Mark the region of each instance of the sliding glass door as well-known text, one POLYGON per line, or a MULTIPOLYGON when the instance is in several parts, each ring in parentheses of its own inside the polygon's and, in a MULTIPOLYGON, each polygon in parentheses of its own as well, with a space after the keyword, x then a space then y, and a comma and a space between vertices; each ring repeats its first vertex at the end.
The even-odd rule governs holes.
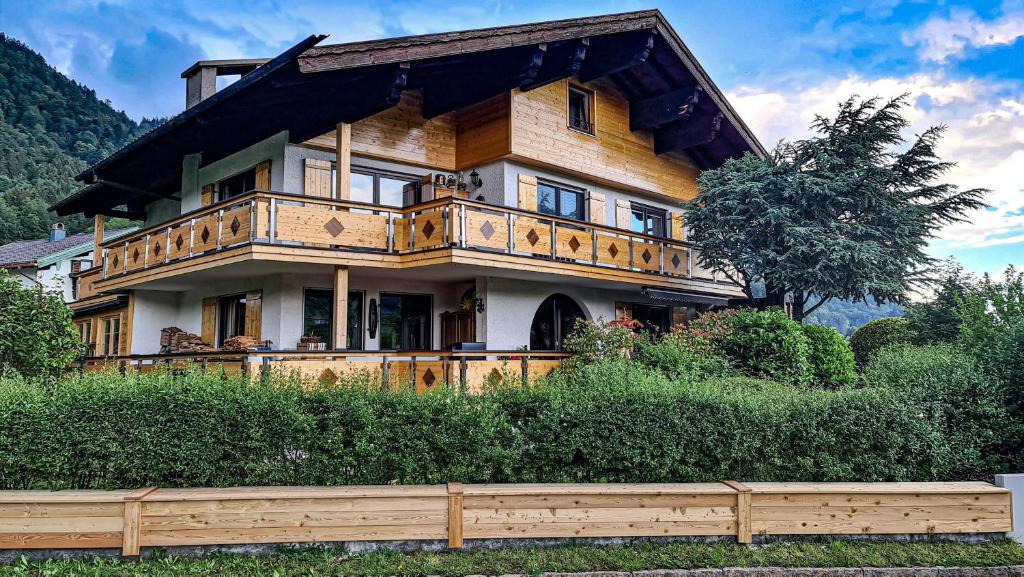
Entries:
POLYGON ((380 293, 380 350, 430 350, 432 346, 432 329, 431 324, 432 296, 424 294, 412 294, 380 293))

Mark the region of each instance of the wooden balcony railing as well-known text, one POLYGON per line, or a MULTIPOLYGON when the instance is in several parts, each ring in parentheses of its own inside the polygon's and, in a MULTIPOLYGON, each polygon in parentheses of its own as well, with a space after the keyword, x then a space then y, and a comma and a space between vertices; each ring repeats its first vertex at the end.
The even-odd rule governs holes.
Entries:
POLYGON ((401 255, 440 249, 466 249, 574 264, 684 278, 717 280, 712 272, 698 266, 697 253, 690 243, 647 235, 608 226, 458 198, 445 198, 403 208, 399 208, 273 192, 256 191, 191 212, 162 224, 103 245, 103 279, 111 278, 246 244, 264 244, 401 255))
POLYGON ((396 389, 409 386, 420 393, 441 386, 457 387, 464 391, 479 392, 487 381, 502 382, 509 380, 528 382, 551 373, 569 355, 562 352, 548 351, 367 351, 334 350, 330 351, 213 351, 209 352, 131 355, 112 357, 84 357, 78 364, 79 369, 86 372, 109 370, 148 372, 158 370, 182 369, 188 366, 227 375, 247 374, 267 379, 273 374, 289 374, 331 385, 344 381, 348 377, 365 375, 378 384, 396 389))

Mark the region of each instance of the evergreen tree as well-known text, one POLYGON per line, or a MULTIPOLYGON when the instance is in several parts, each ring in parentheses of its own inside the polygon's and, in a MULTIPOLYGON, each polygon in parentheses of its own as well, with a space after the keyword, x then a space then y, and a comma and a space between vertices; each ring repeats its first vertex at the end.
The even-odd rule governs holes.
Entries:
POLYGON ((962 220, 967 211, 983 207, 984 189, 959 190, 955 185, 937 182, 953 165, 938 158, 935 148, 946 127, 931 127, 907 145, 900 133, 909 125, 902 113, 906 95, 889 101, 849 99, 839 105, 835 119, 817 116, 811 127, 817 134, 805 140, 780 144, 767 159, 748 154, 702 174, 698 182, 701 193, 687 205, 688 225, 701 251, 701 263, 737 283, 753 301, 752 283, 764 282, 767 304, 778 306, 791 293, 794 318, 799 321, 831 299, 904 303, 910 289, 930 281, 934 260, 925 253, 927 242, 943 225, 962 220))

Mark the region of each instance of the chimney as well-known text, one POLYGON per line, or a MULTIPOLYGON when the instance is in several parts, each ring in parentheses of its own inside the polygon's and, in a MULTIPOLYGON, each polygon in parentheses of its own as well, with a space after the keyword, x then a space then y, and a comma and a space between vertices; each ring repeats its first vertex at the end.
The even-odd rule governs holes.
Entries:
POLYGON ((217 90, 217 78, 221 76, 244 76, 269 60, 267 59, 236 59, 234 60, 218 60, 198 61, 181 74, 182 78, 186 79, 186 109, 190 108, 215 94, 217 90))
POLYGON ((51 226, 49 234, 49 241, 53 242, 62 240, 66 238, 66 232, 65 227, 63 223, 57 222, 51 226))

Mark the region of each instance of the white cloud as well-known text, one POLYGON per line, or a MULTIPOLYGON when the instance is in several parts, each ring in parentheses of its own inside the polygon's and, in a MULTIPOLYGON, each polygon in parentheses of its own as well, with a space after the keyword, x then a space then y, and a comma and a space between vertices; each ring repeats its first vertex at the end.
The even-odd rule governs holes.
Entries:
POLYGON ((1024 11, 1009 12, 994 20, 989 21, 983 20, 971 11, 955 9, 948 18, 933 17, 916 30, 907 32, 902 35, 902 42, 908 46, 917 46, 920 58, 927 61, 942 63, 953 57, 962 58, 967 48, 979 48, 1013 44, 1019 38, 1024 36, 1024 11))
POLYGON ((968 222, 951 225, 941 232, 939 239, 943 246, 963 249, 1019 245, 1024 250, 1024 133, 1024 90, 1018 85, 983 82, 977 79, 951 80, 937 73, 873 79, 853 75, 842 78, 827 78, 811 85, 784 87, 742 86, 731 92, 730 100, 764 142, 773 143, 782 138, 791 139, 807 137, 809 124, 815 114, 834 115, 837 103, 853 95, 888 98, 910 92, 912 100, 905 112, 911 124, 906 136, 910 137, 933 125, 946 124, 948 129, 938 149, 941 158, 958 163, 944 179, 965 188, 986 187, 993 191, 984 199, 994 208, 970 213, 968 222))

